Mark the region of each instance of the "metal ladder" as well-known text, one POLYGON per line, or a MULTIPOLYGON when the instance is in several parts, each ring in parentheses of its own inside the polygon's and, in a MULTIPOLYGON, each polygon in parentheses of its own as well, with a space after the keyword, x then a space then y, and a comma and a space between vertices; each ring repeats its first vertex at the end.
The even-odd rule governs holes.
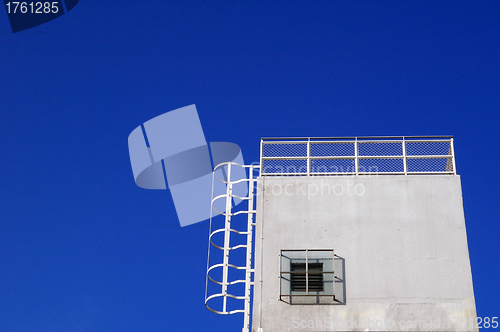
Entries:
POLYGON ((252 277, 254 271, 252 265, 253 232, 255 225, 254 218, 255 210, 254 189, 257 179, 253 173, 261 167, 258 165, 242 165, 232 162, 225 162, 216 166, 213 173, 213 184, 218 181, 226 185, 226 193, 213 197, 214 194, 212 189, 212 202, 211 200, 212 211, 210 222, 209 249, 208 249, 206 290, 205 295, 205 305, 207 309, 215 313, 225 315, 239 313, 244 313, 244 321, 242 332, 249 332, 250 326, 250 306, 251 288, 254 284, 252 277), (246 264, 243 266, 234 265, 229 263, 229 255, 231 251, 240 248, 246 248, 246 264), (234 217, 241 214, 247 214, 247 227, 246 231, 238 231, 231 226, 234 217), (210 259, 211 247, 223 251, 223 262, 215 264, 210 266, 210 259), (212 216, 213 212, 224 216, 225 220, 224 227, 212 230, 212 216), (248 177, 239 179, 233 181, 231 177, 233 167, 241 167, 248 171, 248 177), (233 193, 233 186, 240 183, 248 183, 248 188, 247 195, 243 197, 238 196, 233 193), (240 270, 245 270, 245 279, 229 280, 229 268, 240 270), (244 309, 237 309, 229 310, 227 302, 228 298, 244 301, 244 309), (231 233, 242 235, 246 235, 246 243, 230 246, 231 233), (247 208, 239 211, 232 212, 232 206, 233 198, 247 202, 247 208), (245 283, 244 294, 230 294, 228 291, 228 286, 245 283), (220 286, 220 291, 208 296, 208 281, 220 286), (214 309, 209 305, 209 301, 217 298, 222 298, 222 308, 214 309), (217 245, 213 240, 213 236, 219 233, 224 233, 224 245, 217 245), (217 201, 225 198, 225 212, 217 211, 214 206, 217 201), (222 269, 222 280, 216 280, 211 277, 211 272, 217 269, 222 269), (222 173, 226 172, 226 180, 220 179, 215 175, 217 170, 222 170, 222 173))

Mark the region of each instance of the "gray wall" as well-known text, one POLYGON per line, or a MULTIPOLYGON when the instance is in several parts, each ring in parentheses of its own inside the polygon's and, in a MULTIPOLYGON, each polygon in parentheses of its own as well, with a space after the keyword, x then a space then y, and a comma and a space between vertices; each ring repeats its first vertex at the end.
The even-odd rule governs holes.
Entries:
POLYGON ((378 176, 290 177, 262 177, 258 180, 257 203, 254 301, 252 331, 275 332, 293 331, 410 330, 473 331, 476 314, 462 200, 460 177, 445 175, 419 176, 382 175, 378 176), (292 305, 279 301, 279 255, 281 249, 332 249, 345 260, 345 273, 346 303, 338 305, 292 305))

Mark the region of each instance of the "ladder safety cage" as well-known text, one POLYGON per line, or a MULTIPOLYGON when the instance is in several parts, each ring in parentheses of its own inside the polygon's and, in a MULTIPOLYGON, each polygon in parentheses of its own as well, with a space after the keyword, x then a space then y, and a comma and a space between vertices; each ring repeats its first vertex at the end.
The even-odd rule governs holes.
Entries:
POLYGON ((252 262, 255 204, 254 195, 258 173, 259 165, 243 165, 232 162, 225 162, 216 166, 213 173, 213 187, 225 185, 225 193, 214 197, 214 189, 212 189, 211 211, 206 280, 205 303, 206 308, 215 313, 225 315, 240 313, 244 313, 244 321, 242 332, 249 332, 250 326, 250 302, 253 270, 252 262), (239 249, 245 249, 245 265, 230 264, 230 253, 239 249), (224 226, 214 230, 214 213, 224 216, 224 226), (215 250, 222 254, 222 262, 211 265, 211 259, 215 250), (244 285, 244 292, 237 294, 232 294, 229 287, 238 284, 244 285), (246 202, 245 208, 233 212, 233 203, 246 202), (237 278, 233 280, 231 270, 244 272, 244 278, 237 278), (246 222, 246 228, 242 230, 236 227, 245 227, 245 223, 240 218, 236 219, 237 215, 247 215, 246 222), (233 244, 234 238, 240 235, 244 238, 243 243, 233 244), (213 293, 209 292, 209 282, 216 285, 217 291, 213 293), (241 308, 231 308, 232 304, 241 300, 243 304, 241 308), (247 185, 247 190, 235 192, 235 186, 240 186, 247 185), (223 244, 217 242, 216 235, 223 236, 223 244), (241 170, 248 171, 248 176, 243 176, 241 170), (246 196, 242 196, 242 192, 246 192, 246 196), (216 175, 222 175, 223 180, 216 175), (233 302, 227 300, 232 298, 233 302), (236 168, 240 172, 235 172, 236 168))
POLYGON ((456 175, 455 155, 452 136, 413 136, 409 137, 344 137, 322 138, 261 138, 261 149, 260 168, 262 176, 307 176, 330 175, 360 175, 397 174, 404 175, 433 174, 456 175))

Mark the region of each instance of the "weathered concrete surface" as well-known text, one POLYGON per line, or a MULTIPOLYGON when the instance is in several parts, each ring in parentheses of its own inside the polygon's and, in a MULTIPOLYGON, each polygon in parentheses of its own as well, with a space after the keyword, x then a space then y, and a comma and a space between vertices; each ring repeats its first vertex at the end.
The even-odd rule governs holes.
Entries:
POLYGON ((368 330, 455 331, 475 331, 476 313, 459 176, 419 176, 381 175, 377 177, 261 177, 258 182, 254 302, 252 331, 257 331, 261 327, 263 332, 308 331, 362 331, 368 330), (345 259, 346 305, 292 305, 279 301, 279 255, 281 249, 327 249, 334 248, 336 254, 345 259))

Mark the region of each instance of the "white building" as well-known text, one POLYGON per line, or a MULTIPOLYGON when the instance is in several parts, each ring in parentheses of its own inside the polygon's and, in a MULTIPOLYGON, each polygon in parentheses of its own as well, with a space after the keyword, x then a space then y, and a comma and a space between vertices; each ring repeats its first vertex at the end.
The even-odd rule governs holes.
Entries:
POLYGON ((261 169, 256 188, 254 263, 247 271, 248 277, 253 273, 253 304, 252 332, 317 331, 475 331, 476 313, 463 208, 460 178, 456 173, 452 137, 379 138, 263 139, 261 147, 261 169))

